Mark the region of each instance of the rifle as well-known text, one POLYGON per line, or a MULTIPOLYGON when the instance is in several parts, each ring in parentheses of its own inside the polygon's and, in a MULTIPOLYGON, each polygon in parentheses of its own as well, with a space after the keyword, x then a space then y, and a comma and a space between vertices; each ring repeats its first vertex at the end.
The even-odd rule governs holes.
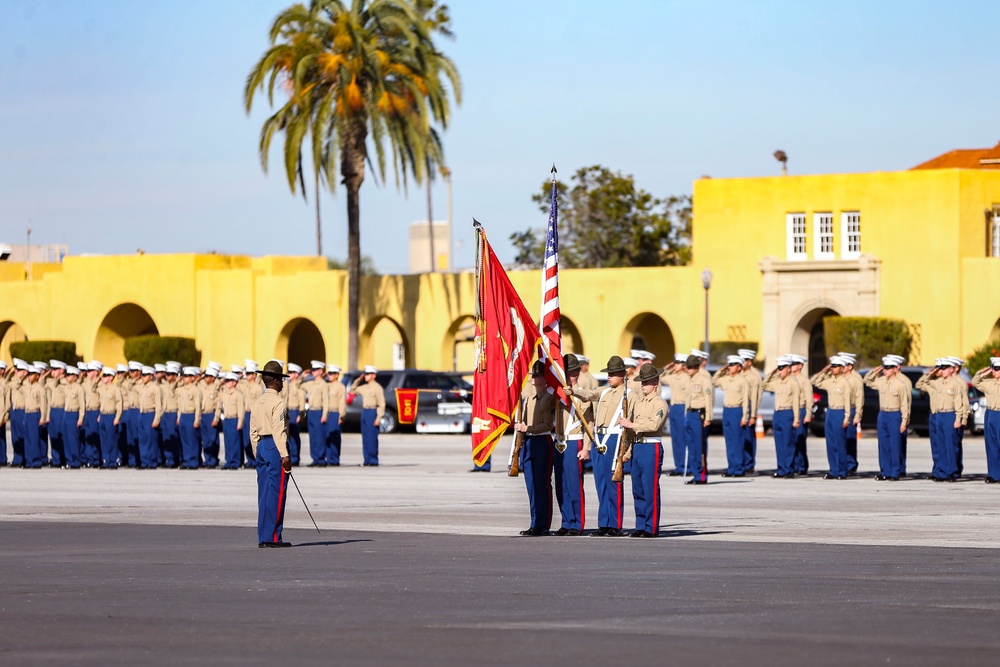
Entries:
MULTIPOLYGON (((518 431, 515 435, 512 445, 511 451, 508 463, 508 477, 518 477, 519 473, 519 456, 523 445, 524 437, 524 432, 518 431)), ((524 407, 524 399, 519 403, 518 412, 515 416, 514 423, 523 415, 524 407)))
MULTIPOLYGON (((630 457, 635 435, 633 429, 623 428, 619 441, 616 447, 614 467, 612 478, 612 482, 622 482, 624 478, 624 464, 630 457)), ((622 412, 623 416, 627 416, 628 413, 627 386, 623 395, 622 412)))

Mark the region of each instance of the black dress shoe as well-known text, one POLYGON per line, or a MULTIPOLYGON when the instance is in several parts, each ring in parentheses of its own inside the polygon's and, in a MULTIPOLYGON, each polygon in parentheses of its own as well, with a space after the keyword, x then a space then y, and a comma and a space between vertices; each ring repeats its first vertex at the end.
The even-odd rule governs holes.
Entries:
POLYGON ((933 475, 930 479, 935 482, 945 482, 949 480, 946 478, 941 478, 934 476, 933 475))
POLYGON ((578 529, 569 529, 566 534, 566 535, 571 536, 580 536, 582 535, 582 531, 578 529))
POLYGON ((606 527, 599 527, 595 532, 591 533, 591 537, 602 537, 607 536, 608 532, 610 529, 606 527))
POLYGON ((888 478, 887 477, 881 474, 877 474, 874 479, 877 481, 884 481, 888 478))
POLYGON ((260 542, 258 546, 260 548, 279 548, 292 547, 291 543, 280 541, 278 542, 260 542))
POLYGON ((899 481, 900 478, 898 477, 884 477, 884 480, 889 481, 899 481))
POLYGON ((987 477, 984 482, 988 484, 993 484, 1000 483, 1000 480, 995 479, 991 477, 987 477))
POLYGON ((668 472, 667 475, 669 477, 674 477, 681 476, 683 473, 681 471, 673 470, 675 471, 668 472))
POLYGON ((553 535, 558 536, 565 536, 569 534, 569 530, 564 527, 561 527, 561 528, 554 532, 553 535))
POLYGON ((650 534, 645 531, 641 530, 637 530, 629 533, 629 538, 641 538, 645 537, 650 534))
POLYGON ((856 468, 849 471, 848 470, 847 476, 849 477, 853 477, 857 475, 857 468, 856 468))
POLYGON ((692 479, 684 483, 687 485, 700 485, 705 484, 708 482, 704 480, 700 480, 692 479))
POLYGON ((745 472, 749 474, 751 473, 755 473, 755 467, 751 467, 745 472))
POLYGON ((468 470, 469 473, 488 473, 491 471, 490 470, 483 468, 479 467, 475 467, 473 468, 468 470))
POLYGON ((735 474, 731 474, 727 472, 722 474, 722 477, 727 478, 732 478, 737 476, 735 474))
POLYGON ((833 475, 832 473, 827 473, 823 475, 823 479, 828 480, 837 480, 846 479, 844 478, 846 477, 833 475))
POLYGON ((619 537, 623 535, 623 533, 621 530, 613 528, 608 528, 606 535, 610 537, 619 537))

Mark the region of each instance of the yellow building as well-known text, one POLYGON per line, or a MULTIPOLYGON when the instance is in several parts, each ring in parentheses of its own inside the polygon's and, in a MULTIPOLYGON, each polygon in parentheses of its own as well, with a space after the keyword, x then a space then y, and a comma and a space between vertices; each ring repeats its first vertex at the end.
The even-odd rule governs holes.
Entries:
MULTIPOLYGON (((912 361, 923 362, 948 354, 967 354, 1000 331, 1000 168, 1000 148, 954 152, 904 172, 698 180, 694 185, 693 264, 685 267, 561 271, 560 288, 564 348, 593 357, 599 370, 608 356, 644 346, 663 361, 675 352, 702 345, 705 313, 701 269, 710 268, 714 276, 710 291, 710 339, 759 342, 767 360, 787 351, 809 356, 813 366, 822 362, 822 317, 835 314, 899 317, 910 324, 919 342, 912 361)), ((123 338, 148 333, 194 337, 205 362, 240 363, 246 358, 345 363, 347 354, 347 281, 345 272, 328 270, 323 258, 193 255, 68 257, 60 264, 35 264, 27 281, 23 264, 0 262, 0 358, 10 361, 9 343, 23 339, 75 341, 79 355, 109 363, 123 362, 123 338)), ((361 288, 359 364, 448 369, 471 369, 475 278, 469 273, 364 277, 361 288)), ((540 312, 540 273, 528 271, 509 274, 530 312, 540 312)))

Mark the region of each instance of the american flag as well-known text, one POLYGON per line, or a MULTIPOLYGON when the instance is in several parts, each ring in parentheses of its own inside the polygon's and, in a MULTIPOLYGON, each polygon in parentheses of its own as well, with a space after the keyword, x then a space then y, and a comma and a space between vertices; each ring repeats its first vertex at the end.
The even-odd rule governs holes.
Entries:
POLYGON ((542 279, 541 336, 541 356, 545 363, 545 376, 550 392, 555 394, 564 405, 568 405, 569 401, 563 389, 566 379, 561 343, 559 298, 558 293, 558 209, 556 193, 555 167, 553 165, 550 215, 548 220, 542 279))

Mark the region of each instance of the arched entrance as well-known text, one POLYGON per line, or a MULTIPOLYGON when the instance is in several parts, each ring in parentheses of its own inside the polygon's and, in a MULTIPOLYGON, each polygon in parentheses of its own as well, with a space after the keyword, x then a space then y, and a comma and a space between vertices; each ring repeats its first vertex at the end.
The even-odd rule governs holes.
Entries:
POLYGON ((1000 318, 998 318, 991 331, 989 339, 990 341, 1000 338, 1000 318))
POLYGON ((123 349, 125 338, 143 335, 160 335, 152 318, 144 308, 133 303, 124 303, 115 307, 104 317, 96 335, 94 346, 94 357, 107 365, 126 362, 123 349))
POLYGON ((453 321, 446 333, 442 342, 440 368, 447 368, 460 372, 472 372, 476 364, 475 353, 475 320, 473 315, 464 315, 453 321))
POLYGON ((578 328, 571 319, 561 314, 560 319, 560 328, 563 354, 585 354, 582 338, 578 328))
POLYGON ((619 339, 617 354, 627 354, 631 348, 644 349, 656 355, 655 364, 663 365, 672 358, 676 350, 676 344, 670 328, 663 318, 654 313, 646 312, 634 316, 627 324, 619 339))
MULTIPOLYGON (((0 359, 10 363, 12 362, 12 355, 10 351, 10 344, 24 341, 28 339, 26 334, 22 327, 15 322, 11 321, 4 321, 0 323, 0 359)), ((31 360, 25 360, 30 362, 31 360)))
POLYGON ((817 372, 827 364, 828 356, 826 351, 823 318, 830 316, 837 316, 841 314, 832 309, 820 307, 809 311, 801 317, 792 334, 791 353, 807 356, 808 364, 807 369, 809 374, 817 372))
POLYGON ((413 363, 411 350, 402 327, 394 320, 387 316, 380 316, 369 321, 359 338, 359 347, 358 360, 359 366, 371 364, 380 369, 394 369, 411 367, 413 363))
POLYGON ((278 337, 275 347, 275 359, 283 359, 308 369, 311 360, 327 361, 325 345, 322 335, 317 326, 307 318, 299 317, 291 320, 284 326, 278 337))

